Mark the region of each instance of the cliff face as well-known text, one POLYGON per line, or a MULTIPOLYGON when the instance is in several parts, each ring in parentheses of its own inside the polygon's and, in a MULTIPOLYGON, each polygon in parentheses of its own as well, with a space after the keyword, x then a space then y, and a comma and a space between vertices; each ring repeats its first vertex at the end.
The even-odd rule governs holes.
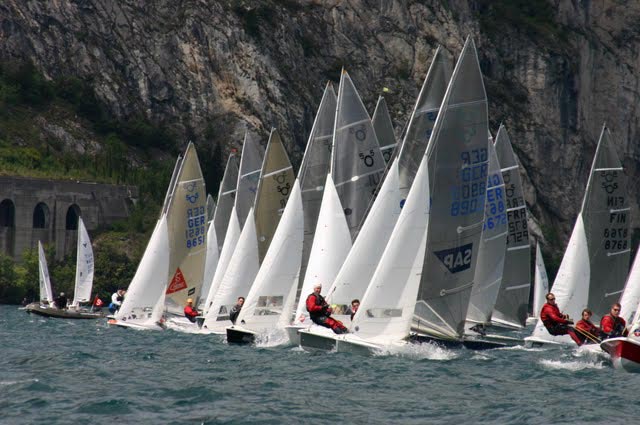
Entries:
POLYGON ((98 96, 115 115, 123 118, 142 113, 153 122, 169 123, 183 135, 203 143, 240 144, 245 128, 254 128, 265 140, 270 127, 278 127, 295 160, 300 159, 326 79, 338 80, 340 68, 345 65, 371 111, 382 87, 388 87, 387 100, 399 134, 405 124, 437 44, 442 44, 452 57, 457 57, 468 34, 475 38, 484 72, 493 131, 504 121, 525 169, 527 201, 548 236, 562 249, 577 213, 602 123, 606 121, 630 178, 634 227, 640 226, 637 213, 640 165, 638 90, 640 72, 640 3, 613 0, 589 1, 563 0, 430 0, 268 0, 184 1, 96 0, 70 1, 4 0, 0 5, 0 61, 32 61, 48 78, 73 75, 90 82, 98 96))

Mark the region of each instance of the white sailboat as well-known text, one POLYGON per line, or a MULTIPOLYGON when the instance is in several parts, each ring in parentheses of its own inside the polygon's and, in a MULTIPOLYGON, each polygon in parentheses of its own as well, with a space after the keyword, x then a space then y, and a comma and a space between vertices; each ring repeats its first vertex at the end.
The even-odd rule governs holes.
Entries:
POLYGON ((628 325, 635 321, 634 318, 638 315, 640 300, 640 257, 640 249, 636 254, 625 285, 625 288, 620 299, 621 308, 620 315, 628 325))
POLYGON ((53 303, 53 296, 47 263, 42 244, 39 240, 38 242, 39 276, 39 281, 40 305, 47 305, 53 303))
POLYGON ((164 326, 162 319, 164 308, 164 295, 166 288, 166 278, 169 272, 170 252, 169 239, 166 215, 163 214, 157 222, 135 274, 128 288, 126 296, 119 310, 115 313, 114 317, 108 320, 108 324, 139 329, 162 330, 164 326))
POLYGON ((525 325, 528 312, 530 286, 531 282, 530 271, 530 248, 528 232, 527 210, 523 192, 518 163, 505 127, 501 125, 497 134, 495 146, 502 171, 505 187, 509 233, 507 240, 505 263, 502 282, 492 316, 493 325, 509 328, 521 328, 525 325))
MULTIPOLYGON (((589 307, 593 312, 593 321, 597 323, 603 315, 608 312, 612 303, 617 301, 623 290, 628 268, 630 251, 629 240, 629 211, 627 195, 627 183, 621 163, 616 153, 607 128, 603 125, 582 205, 552 289, 556 299, 556 303, 562 312, 575 319, 580 317, 582 309, 589 307)), ((556 344, 573 345, 569 335, 551 336, 542 323, 539 319, 531 337, 524 338, 528 345, 556 344)))
POLYGON ((215 229, 216 238, 218 245, 217 247, 219 256, 221 254, 229 222, 234 205, 236 196, 236 191, 238 180, 239 167, 237 155, 233 151, 229 156, 219 190, 213 220, 213 225, 215 229))
POLYGON ((390 163, 393 158, 394 151, 397 145, 393 125, 385 99, 383 96, 379 96, 372 118, 372 123, 380 148, 383 157, 386 163, 390 163))
POLYGON ((294 304, 302 255, 302 246, 304 234, 302 203, 301 193, 298 179, 293 185, 291 194, 271 243, 253 284, 246 298, 235 324, 226 329, 228 342, 243 343, 252 343, 258 335, 272 333, 278 330, 283 330, 285 326, 289 324, 294 304))
POLYGON ((76 267, 75 282, 74 297, 70 307, 78 309, 81 303, 91 302, 91 295, 94 273, 94 257, 90 239, 82 218, 78 217, 78 237, 77 246, 76 267))
POLYGON ((539 242, 536 245, 536 254, 535 261, 534 280, 533 307, 532 317, 527 318, 527 325, 536 323, 540 316, 540 312, 545 301, 545 297, 549 290, 549 284, 546 269, 542 255, 539 242))
POLYGON ((219 260, 219 254, 216 230, 213 219, 207 224, 207 242, 205 266, 204 267, 203 282, 201 290, 201 295, 198 302, 197 307, 198 310, 203 311, 206 301, 208 297, 219 260))
POLYGON ((298 330, 311 326, 311 322, 306 307, 306 298, 312 292, 313 286, 317 283, 321 283, 326 292, 330 283, 334 281, 344 261, 352 246, 349 228, 337 193, 330 174, 326 178, 322 201, 310 257, 292 325, 286 327, 290 341, 295 345, 299 344, 298 330))
POLYGON ((236 196, 234 205, 241 230, 246 220, 248 212, 255 204, 255 197, 257 192, 264 155, 264 149, 252 135, 247 131, 244 139, 238 177, 236 196))

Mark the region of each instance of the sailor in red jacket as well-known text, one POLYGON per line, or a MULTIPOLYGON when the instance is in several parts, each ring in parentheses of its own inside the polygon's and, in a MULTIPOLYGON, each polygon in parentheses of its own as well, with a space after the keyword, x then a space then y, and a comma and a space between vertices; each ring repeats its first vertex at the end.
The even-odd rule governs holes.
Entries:
POLYGON ((580 338, 581 343, 577 345, 582 345, 586 343, 599 343, 601 338, 601 333, 600 329, 591 322, 592 312, 590 309, 584 309, 582 312, 582 318, 575 325, 576 335, 580 338))
POLYGON ((193 308, 193 301, 191 298, 187 299, 187 304, 184 309, 184 313, 186 318, 190 320, 193 323, 197 322, 196 321, 196 317, 200 315, 200 313, 196 310, 198 309, 193 308))
POLYGON ((569 318, 569 316, 561 313, 555 301, 555 295, 549 292, 546 296, 547 303, 544 304, 540 314, 540 318, 548 332, 552 335, 564 335, 569 334, 570 336, 576 344, 581 345, 581 340, 576 334, 573 328, 569 327, 574 323, 569 318))
POLYGON ((601 331, 605 334, 605 338, 611 338, 623 336, 627 335, 626 325, 626 321, 619 316, 621 307, 620 303, 614 303, 611 308, 610 313, 602 317, 601 322, 601 331))
POLYGON ((332 329, 334 333, 338 334, 347 333, 348 331, 346 327, 341 322, 330 317, 332 310, 320 293, 323 285, 319 284, 314 285, 313 293, 308 296, 306 302, 306 307, 312 321, 317 324, 332 329))

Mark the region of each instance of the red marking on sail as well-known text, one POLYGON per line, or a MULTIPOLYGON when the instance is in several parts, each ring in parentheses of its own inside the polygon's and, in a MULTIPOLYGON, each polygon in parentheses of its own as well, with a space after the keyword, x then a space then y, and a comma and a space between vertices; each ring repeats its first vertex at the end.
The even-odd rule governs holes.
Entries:
POLYGON ((181 271, 178 267, 172 280, 167 289, 166 294, 171 294, 187 288, 187 284, 181 271))

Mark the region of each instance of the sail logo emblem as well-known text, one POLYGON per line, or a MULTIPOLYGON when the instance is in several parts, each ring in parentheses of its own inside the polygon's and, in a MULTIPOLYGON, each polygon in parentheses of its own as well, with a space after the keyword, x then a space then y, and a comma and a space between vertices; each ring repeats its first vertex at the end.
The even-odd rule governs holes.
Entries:
POLYGON ((188 195, 185 195, 187 201, 188 201, 192 204, 196 203, 199 197, 199 193, 197 191, 196 193, 192 195, 186 194, 188 195))
POLYGON ((180 269, 181 268, 177 268, 176 272, 169 285, 166 292, 167 295, 177 292, 188 287, 185 279, 180 269))
POLYGON ((472 248, 473 244, 468 244, 462 246, 439 251, 434 251, 434 254, 452 274, 460 272, 469 269, 471 265, 472 253, 472 248))

